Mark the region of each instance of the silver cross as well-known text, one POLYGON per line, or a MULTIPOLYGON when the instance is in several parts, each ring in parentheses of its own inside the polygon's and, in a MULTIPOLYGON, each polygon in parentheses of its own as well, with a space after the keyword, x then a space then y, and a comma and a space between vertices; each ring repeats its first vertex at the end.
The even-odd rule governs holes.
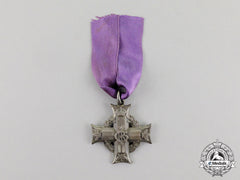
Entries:
POLYGON ((111 104, 113 112, 113 116, 107 121, 106 121, 104 126, 91 125, 92 127, 92 144, 99 142, 104 142, 105 146, 112 152, 114 152, 114 156, 113 163, 117 163, 122 162, 130 163, 132 162, 129 156, 129 153, 132 152, 139 146, 140 142, 147 142, 151 144, 150 133, 151 124, 145 125, 138 125, 138 123, 129 113, 129 109, 131 105, 123 105, 123 101, 115 105, 111 104))

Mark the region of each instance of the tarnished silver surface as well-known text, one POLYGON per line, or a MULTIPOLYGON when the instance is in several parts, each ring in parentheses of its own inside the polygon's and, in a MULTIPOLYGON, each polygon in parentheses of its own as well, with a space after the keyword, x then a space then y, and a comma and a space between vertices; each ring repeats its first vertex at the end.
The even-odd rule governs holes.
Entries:
POLYGON ((103 126, 92 125, 92 144, 99 142, 104 142, 105 146, 112 152, 114 153, 113 163, 118 163, 123 162, 130 163, 132 162, 129 156, 129 153, 132 152, 139 146, 140 142, 146 142, 151 143, 150 132, 151 124, 145 125, 138 125, 138 123, 129 113, 129 109, 131 105, 124 105, 122 100, 118 105, 111 104, 113 112, 113 116, 111 116, 109 120, 107 120, 103 126))

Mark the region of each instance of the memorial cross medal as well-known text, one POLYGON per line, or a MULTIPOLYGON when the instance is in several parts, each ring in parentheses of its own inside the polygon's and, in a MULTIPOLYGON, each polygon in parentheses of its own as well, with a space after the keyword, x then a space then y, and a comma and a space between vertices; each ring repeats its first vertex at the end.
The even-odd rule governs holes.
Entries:
POLYGON ((151 124, 147 125, 138 125, 138 123, 129 113, 130 104, 125 106, 123 100, 129 97, 137 85, 141 75, 142 69, 142 60, 143 62, 142 50, 143 18, 134 16, 118 15, 111 14, 111 15, 100 17, 96 20, 92 20, 91 24, 92 42, 92 68, 95 79, 101 88, 112 97, 117 99, 117 105, 112 105, 113 115, 107 120, 103 126, 92 125, 92 143, 100 142, 104 142, 105 146, 112 152, 114 153, 114 158, 113 163, 117 163, 121 162, 132 163, 128 153, 135 151, 134 150, 139 146, 140 142, 146 142, 151 143, 150 136, 150 132, 151 124))

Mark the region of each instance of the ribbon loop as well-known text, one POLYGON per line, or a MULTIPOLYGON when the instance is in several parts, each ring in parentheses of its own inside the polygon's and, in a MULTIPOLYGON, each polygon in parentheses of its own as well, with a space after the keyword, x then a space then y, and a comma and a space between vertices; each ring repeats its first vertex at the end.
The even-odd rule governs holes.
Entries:
POLYGON ((117 98, 117 92, 120 91, 122 100, 128 98, 136 87, 138 83, 141 76, 143 56, 142 49, 143 20, 144 19, 140 17, 130 16, 123 15, 123 16, 111 14, 107 16, 101 17, 97 20, 93 20, 91 23, 92 43, 92 68, 94 76, 98 83, 100 87, 112 97, 117 98))

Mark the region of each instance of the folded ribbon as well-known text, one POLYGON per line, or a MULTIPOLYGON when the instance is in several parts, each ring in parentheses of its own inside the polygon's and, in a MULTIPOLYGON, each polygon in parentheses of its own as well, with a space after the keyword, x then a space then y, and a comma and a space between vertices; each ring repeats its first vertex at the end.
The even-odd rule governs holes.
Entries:
POLYGON ((111 14, 111 15, 100 17, 96 20, 92 20, 91 24, 92 42, 92 68, 94 76, 100 87, 112 97, 116 98, 118 90, 120 91, 122 99, 126 99, 133 92, 139 81, 141 75, 142 69, 142 63, 143 59, 142 46, 143 22, 143 18, 139 17, 122 15, 117 15, 111 14))

